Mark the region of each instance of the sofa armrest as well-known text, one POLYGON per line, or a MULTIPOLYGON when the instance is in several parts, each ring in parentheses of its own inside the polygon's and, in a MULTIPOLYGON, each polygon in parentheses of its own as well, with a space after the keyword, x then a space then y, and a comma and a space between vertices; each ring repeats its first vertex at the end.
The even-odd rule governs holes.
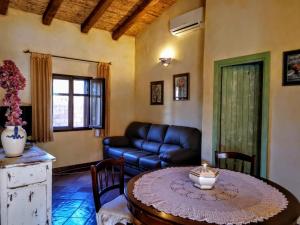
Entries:
POLYGON ((128 147, 130 144, 130 142, 128 138, 124 136, 113 136, 111 137, 107 137, 103 139, 103 145, 107 145, 113 147, 128 147))
POLYGON ((165 151, 159 154, 159 158, 163 161, 168 163, 177 164, 183 164, 187 162, 188 161, 194 161, 195 158, 197 154, 197 152, 189 150, 190 149, 177 149, 175 150, 171 150, 165 151))

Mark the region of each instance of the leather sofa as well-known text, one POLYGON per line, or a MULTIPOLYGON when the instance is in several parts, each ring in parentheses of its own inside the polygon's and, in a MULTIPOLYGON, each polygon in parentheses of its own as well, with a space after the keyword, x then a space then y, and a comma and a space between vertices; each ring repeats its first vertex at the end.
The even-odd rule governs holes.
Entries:
POLYGON ((103 138, 103 146, 104 158, 117 158, 124 157, 125 161, 125 172, 129 174, 134 175, 144 171, 171 166, 192 165, 199 165, 201 161, 201 133, 198 129, 189 127, 169 125, 138 122, 132 122, 127 128, 124 136, 116 136, 103 138))

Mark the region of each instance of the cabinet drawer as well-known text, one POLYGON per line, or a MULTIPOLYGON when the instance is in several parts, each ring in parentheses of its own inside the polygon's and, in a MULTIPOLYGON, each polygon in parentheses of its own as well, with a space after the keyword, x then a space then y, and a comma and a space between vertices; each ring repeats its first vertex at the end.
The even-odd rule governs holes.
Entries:
POLYGON ((28 185, 36 183, 45 181, 47 177, 47 165, 45 164, 39 164, 37 165, 30 165, 22 167, 17 167, 11 168, 7 170, 7 187, 10 188, 14 188, 28 185))
POLYGON ((37 184, 31 186, 13 189, 9 190, 7 193, 7 225, 41 225, 50 224, 46 222, 48 217, 47 214, 47 184, 37 184))

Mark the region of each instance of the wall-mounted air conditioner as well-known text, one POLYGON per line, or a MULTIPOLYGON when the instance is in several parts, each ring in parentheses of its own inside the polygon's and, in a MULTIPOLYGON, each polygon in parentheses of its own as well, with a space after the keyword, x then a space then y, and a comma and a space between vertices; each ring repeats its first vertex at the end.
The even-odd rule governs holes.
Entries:
POLYGON ((202 7, 199 8, 176 17, 170 20, 170 31, 172 34, 177 36, 182 34, 188 31, 191 31, 201 27, 202 25, 203 27, 204 17, 204 8, 202 7))

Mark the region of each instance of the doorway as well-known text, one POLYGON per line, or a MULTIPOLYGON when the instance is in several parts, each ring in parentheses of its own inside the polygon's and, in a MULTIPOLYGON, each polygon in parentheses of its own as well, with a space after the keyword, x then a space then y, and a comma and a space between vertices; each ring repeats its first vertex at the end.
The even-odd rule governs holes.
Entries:
POLYGON ((267 177, 267 157, 268 135, 268 114, 269 92, 269 53, 258 54, 223 60, 215 62, 214 104, 213 137, 213 156, 215 151, 229 151, 240 152, 249 155, 256 155, 255 174, 263 177, 267 177))

